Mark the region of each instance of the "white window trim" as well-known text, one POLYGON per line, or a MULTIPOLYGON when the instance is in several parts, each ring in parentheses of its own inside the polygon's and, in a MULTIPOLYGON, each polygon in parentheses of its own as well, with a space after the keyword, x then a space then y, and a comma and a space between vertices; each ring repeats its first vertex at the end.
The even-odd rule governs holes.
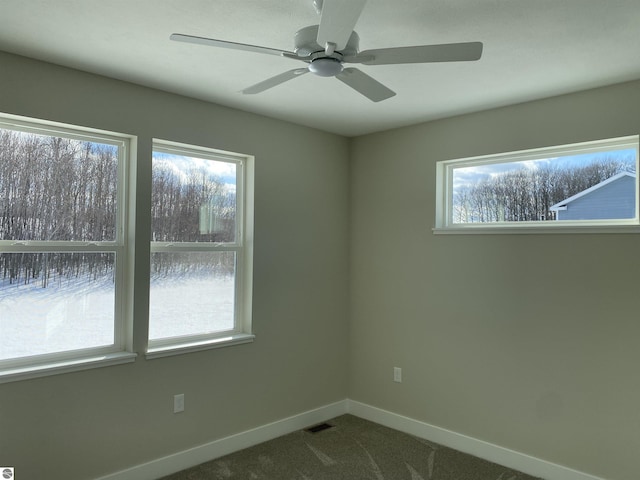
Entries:
POLYGON ((133 362, 137 356, 133 349, 133 308, 132 289, 125 286, 133 284, 133 243, 129 238, 127 227, 131 227, 134 206, 130 200, 135 197, 135 186, 129 179, 134 178, 136 158, 136 138, 130 135, 7 114, 0 114, 0 128, 16 130, 33 133, 115 145, 119 147, 118 170, 118 206, 116 222, 116 240, 108 242, 21 241, 0 240, 0 251, 7 253, 19 252, 113 252, 116 256, 116 273, 114 316, 114 345, 99 347, 50 353, 0 361, 0 383, 15 381, 111 365, 133 362))
POLYGON ((152 359, 194 352, 243 344, 253 342, 255 338, 255 334, 245 333, 238 333, 214 338, 210 338, 198 341, 196 340, 170 343, 163 346, 153 347, 148 348, 145 357, 148 359, 152 359))
POLYGON ((636 216, 632 219, 578 221, 562 220, 543 222, 502 222, 457 224, 452 222, 453 214, 452 210, 453 171, 456 167, 477 166, 541 159, 561 155, 572 155, 619 149, 636 149, 636 173, 640 164, 639 143, 639 135, 634 135, 617 138, 579 143, 566 145, 449 160, 436 162, 436 210, 435 225, 432 230, 434 234, 545 234, 554 233, 561 234, 626 233, 640 233, 640 190, 636 174, 636 216))
POLYGON ((200 244, 182 243, 151 242, 150 252, 170 252, 201 250, 206 251, 236 251, 236 280, 235 329, 228 331, 208 334, 147 340, 146 359, 152 359, 210 349, 253 342, 256 336, 252 333, 252 293, 253 275, 254 165, 254 157, 215 149, 158 139, 153 139, 153 151, 188 156, 197 156, 214 160, 232 162, 238 165, 239 174, 237 183, 236 226, 235 243, 204 243, 200 244))
POLYGON ((58 374, 68 373, 78 371, 134 362, 138 354, 132 352, 124 351, 99 355, 94 355, 79 356, 64 360, 51 360, 47 362, 42 362, 38 364, 26 365, 3 369, 0 375, 0 384, 5 383, 24 380, 58 374))

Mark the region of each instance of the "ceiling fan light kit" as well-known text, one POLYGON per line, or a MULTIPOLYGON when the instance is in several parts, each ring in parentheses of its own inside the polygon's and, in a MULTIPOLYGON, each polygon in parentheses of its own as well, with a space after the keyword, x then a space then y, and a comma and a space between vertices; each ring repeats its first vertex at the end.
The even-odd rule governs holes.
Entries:
POLYGON ((343 71, 343 67, 341 62, 337 59, 331 58, 318 58, 310 63, 308 67, 309 71, 319 76, 324 77, 331 77, 335 76, 343 71))
POLYGON ((375 103, 392 97, 396 94, 391 90, 359 69, 351 67, 346 69, 343 64, 348 63, 371 65, 392 65, 397 64, 472 61, 480 59, 483 48, 482 42, 473 42, 388 48, 359 52, 359 36, 353 29, 367 0, 314 0, 314 6, 321 11, 320 24, 306 27, 297 31, 294 37, 294 52, 252 45, 174 33, 170 36, 170 40, 196 44, 275 55, 307 63, 307 67, 294 69, 275 76, 243 90, 243 94, 256 94, 309 72, 322 77, 334 77, 375 103))

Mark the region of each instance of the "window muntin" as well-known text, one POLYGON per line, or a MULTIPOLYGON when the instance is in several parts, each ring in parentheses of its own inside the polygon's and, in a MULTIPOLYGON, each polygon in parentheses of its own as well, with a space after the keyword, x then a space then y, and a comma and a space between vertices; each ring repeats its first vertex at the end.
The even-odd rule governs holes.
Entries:
POLYGON ((638 136, 616 139, 457 160, 439 162, 437 166, 437 198, 436 229, 453 229, 471 231, 489 228, 545 228, 560 229, 564 227, 638 225, 638 183, 636 174, 638 166, 638 136))
POLYGON ((245 239, 245 183, 246 157, 214 151, 210 149, 156 140, 153 148, 151 220, 152 228, 150 289, 149 348, 154 350, 210 340, 215 341, 249 333, 248 283, 250 279, 247 268, 247 247, 245 239))
POLYGON ((53 363, 124 352, 130 344, 124 310, 127 294, 122 284, 126 262, 125 225, 127 197, 125 171, 130 137, 10 116, 0 116, 0 313, 0 330, 3 340, 0 344, 0 372, 46 368, 53 363))

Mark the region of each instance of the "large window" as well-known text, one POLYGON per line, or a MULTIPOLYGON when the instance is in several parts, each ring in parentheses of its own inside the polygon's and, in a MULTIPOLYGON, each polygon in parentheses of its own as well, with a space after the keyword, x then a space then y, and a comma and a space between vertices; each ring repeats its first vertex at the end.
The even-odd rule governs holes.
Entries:
POLYGON ((638 136, 629 137, 510 153, 439 162, 437 166, 437 194, 436 231, 459 233, 513 231, 564 231, 575 229, 584 231, 638 226, 638 136))
POLYGON ((202 148, 158 140, 154 142, 152 165, 150 292, 149 345, 148 355, 166 355, 174 352, 249 341, 253 338, 250 331, 251 267, 251 213, 247 199, 247 180, 250 175, 249 158, 202 148))
MULTIPOLYGON (((253 157, 159 140, 153 142, 151 177, 151 231, 136 229, 136 138, 126 135, 0 114, 0 382, 134 361, 133 333, 134 321, 148 324, 147 358, 252 341, 251 324, 253 195, 253 157), (135 236, 151 233, 150 271, 134 271, 135 236), (148 318, 133 318, 134 288, 146 292, 145 278, 148 282, 150 298, 148 318)), ((146 184, 143 168, 140 180, 146 184)))
POLYGON ((130 138, 121 135, 2 116, 0 120, 0 339, 0 381, 30 375, 42 369, 65 370, 77 363, 130 361, 133 357, 126 313, 128 293, 123 287, 127 264, 127 188, 125 171, 129 163, 130 138))

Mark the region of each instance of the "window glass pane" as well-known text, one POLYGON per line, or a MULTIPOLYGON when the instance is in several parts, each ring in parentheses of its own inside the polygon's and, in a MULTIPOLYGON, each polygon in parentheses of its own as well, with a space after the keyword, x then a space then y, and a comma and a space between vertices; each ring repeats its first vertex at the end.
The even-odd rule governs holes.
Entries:
POLYGON ((235 321, 235 279, 236 261, 235 252, 196 252, 162 253, 158 252, 151 255, 150 311, 149 339, 156 339, 221 332, 234 329, 235 321))
POLYGON ((152 200, 152 241, 159 242, 234 242, 236 234, 236 191, 237 167, 236 163, 159 152, 153 152, 152 200))
POLYGON ((115 253, 0 253, 0 360, 87 348, 114 345, 114 318, 115 296, 114 273, 115 253))
POLYGON ((452 215, 453 224, 504 222, 570 220, 633 219, 636 214, 636 149, 621 149, 609 151, 505 163, 495 163, 453 168, 452 215))
POLYGON ((116 234, 118 147, 113 145, 0 129, 0 240, 81 241, 115 241, 116 234))

